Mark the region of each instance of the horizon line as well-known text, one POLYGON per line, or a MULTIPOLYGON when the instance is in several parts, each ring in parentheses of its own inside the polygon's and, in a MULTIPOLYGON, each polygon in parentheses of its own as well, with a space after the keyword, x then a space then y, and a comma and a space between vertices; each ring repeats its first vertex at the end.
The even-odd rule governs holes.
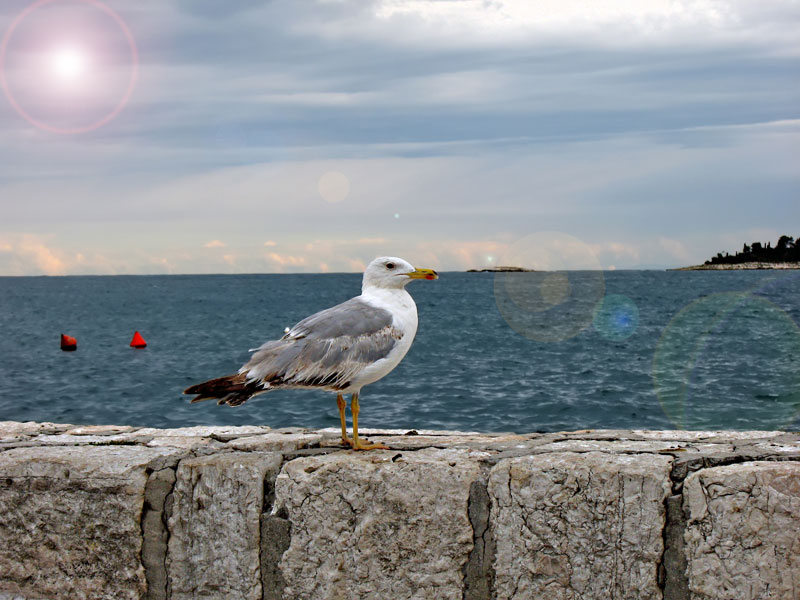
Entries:
MULTIPOLYGON (((45 277, 114 277, 119 276, 123 277, 176 276, 182 277, 189 276, 240 276, 263 275, 354 275, 363 274, 363 271, 347 271, 313 272, 297 271, 295 272, 253 272, 231 273, 216 272, 202 273, 82 273, 60 274, 47 274, 43 273, 22 275, 14 274, 0 274, 0 278, 45 277)), ((684 267, 654 267, 639 267, 604 269, 533 269, 525 272, 551 273, 558 272, 608 272, 631 271, 665 271, 679 269, 684 267)), ((465 270, 437 270, 441 273, 471 273, 476 274, 485 273, 492 274, 497 272, 479 269, 465 270)), ((510 272, 500 272, 508 274, 510 272)))

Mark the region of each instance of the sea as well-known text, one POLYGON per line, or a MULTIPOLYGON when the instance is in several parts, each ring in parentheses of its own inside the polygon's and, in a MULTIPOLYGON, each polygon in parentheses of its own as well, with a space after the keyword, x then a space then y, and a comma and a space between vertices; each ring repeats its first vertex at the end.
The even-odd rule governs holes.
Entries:
MULTIPOLYGON (((361 390, 360 428, 425 429, 518 433, 586 429, 799 430, 800 422, 800 271, 638 271, 513 273, 442 273, 437 281, 414 281, 407 287, 418 305, 419 329, 409 354, 391 374, 361 390)), ((143 426, 171 428, 200 425, 251 425, 315 428, 339 426, 334 394, 318 390, 280 390, 256 397, 240 407, 218 406, 212 401, 191 404, 181 390, 195 383, 237 371, 256 347, 308 315, 359 294, 360 274, 256 274, 218 275, 0 277, 0 420, 143 426), (59 346, 61 333, 77 338, 77 351, 64 353, 59 346), (148 342, 144 350, 128 346, 135 330, 148 342)))

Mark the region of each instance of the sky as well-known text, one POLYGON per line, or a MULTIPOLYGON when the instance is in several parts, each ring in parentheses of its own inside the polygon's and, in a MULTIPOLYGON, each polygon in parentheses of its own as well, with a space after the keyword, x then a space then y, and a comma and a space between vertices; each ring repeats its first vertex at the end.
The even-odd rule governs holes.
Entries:
POLYGON ((316 272, 358 271, 376 255, 402 256, 417 266, 449 271, 526 261, 539 268, 664 268, 700 263, 719 252, 740 250, 744 242, 777 240, 781 234, 800 235, 800 0, 105 0, 2 0, 0 16, 0 275, 316 272))

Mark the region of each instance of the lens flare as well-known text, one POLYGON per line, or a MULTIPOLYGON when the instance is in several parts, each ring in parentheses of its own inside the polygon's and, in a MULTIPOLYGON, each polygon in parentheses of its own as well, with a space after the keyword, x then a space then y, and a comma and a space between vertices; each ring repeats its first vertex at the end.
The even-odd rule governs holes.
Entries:
POLYGON ((78 79, 86 73, 88 61, 86 55, 78 49, 68 47, 54 51, 51 56, 51 65, 53 72, 58 78, 68 81, 73 81, 78 79))
POLYGON ((751 292, 723 292, 700 298, 682 309, 669 323, 657 344, 653 364, 653 378, 656 393, 663 411, 679 429, 778 429, 790 425, 800 411, 800 371, 795 362, 800 354, 800 329, 787 312, 767 299, 751 292))
POLYGON ((553 273, 545 276, 538 290, 542 301, 546 307, 556 306, 562 304, 569 296, 571 289, 567 273, 553 273))
POLYGON ((639 310, 635 303, 628 297, 620 294, 608 294, 598 306, 593 319, 593 326, 600 336, 610 341, 624 341, 634 334, 638 326, 639 320, 639 310))
POLYGON ((520 267, 533 272, 496 272, 494 280, 494 291, 496 304, 501 315, 511 328, 528 338, 544 342, 560 341, 574 337, 591 324, 596 306, 604 294, 605 286, 601 265, 589 247, 575 237, 559 232, 540 232, 528 236, 513 244, 505 254, 495 261, 498 267, 520 267))
POLYGON ((133 35, 121 17, 99 0, 38 0, 26 8, 13 20, 0 41, 0 86, 14 110, 29 123, 43 130, 60 134, 75 134, 84 133, 106 125, 125 108, 133 92, 138 74, 138 54, 133 35))
POLYGON ((338 203, 346 199, 350 191, 350 182, 347 176, 340 172, 336 171, 330 171, 323 174, 318 181, 318 191, 321 197, 327 202, 331 204, 338 203))

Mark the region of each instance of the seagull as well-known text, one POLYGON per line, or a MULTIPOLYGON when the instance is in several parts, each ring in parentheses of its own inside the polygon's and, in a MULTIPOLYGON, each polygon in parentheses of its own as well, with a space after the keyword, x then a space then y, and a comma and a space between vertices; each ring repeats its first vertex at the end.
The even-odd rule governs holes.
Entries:
POLYGON ((341 425, 342 442, 355 450, 388 449, 386 445, 370 443, 358 437, 359 394, 363 387, 384 377, 396 367, 408 352, 417 331, 418 321, 416 305, 404 286, 414 279, 433 280, 439 278, 436 270, 415 268, 405 260, 395 257, 380 257, 373 260, 364 271, 361 295, 307 317, 285 332, 282 338, 267 342, 255 350, 249 361, 235 374, 217 378, 188 387, 183 393, 197 396, 191 402, 214 398, 221 405, 239 406, 254 396, 278 389, 313 388, 336 392, 341 425), (344 394, 351 394, 353 438, 347 436, 344 394))

